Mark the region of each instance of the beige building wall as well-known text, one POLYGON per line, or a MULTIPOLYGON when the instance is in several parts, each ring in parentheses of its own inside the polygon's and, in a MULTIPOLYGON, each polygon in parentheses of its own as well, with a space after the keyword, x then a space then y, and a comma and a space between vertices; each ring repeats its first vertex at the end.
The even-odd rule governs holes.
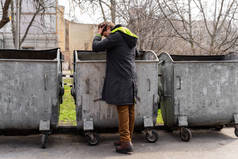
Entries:
POLYGON ((97 27, 96 25, 90 24, 80 24, 71 22, 69 28, 69 46, 70 50, 92 50, 92 41, 96 31, 97 27))
POLYGON ((64 60, 63 69, 65 70, 69 70, 73 68, 73 51, 76 50, 92 50, 92 41, 96 32, 97 28, 97 25, 91 24, 82 24, 69 21, 65 19, 64 18, 64 7, 60 6, 59 5, 58 20, 58 45, 64 55, 64 60))
POLYGON ((62 6, 58 6, 57 15, 57 29, 58 43, 58 47, 62 49, 61 50, 63 53, 65 50, 65 26, 64 11, 64 7, 62 6))

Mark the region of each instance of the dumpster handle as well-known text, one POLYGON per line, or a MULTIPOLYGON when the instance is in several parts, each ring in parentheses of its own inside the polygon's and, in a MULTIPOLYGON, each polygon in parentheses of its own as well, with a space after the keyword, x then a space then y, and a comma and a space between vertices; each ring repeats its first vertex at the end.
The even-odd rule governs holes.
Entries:
POLYGON ((160 65, 164 65, 165 61, 163 60, 162 60, 157 64, 160 65))
POLYGON ((177 90, 180 90, 181 88, 181 77, 180 76, 176 76, 176 77, 179 81, 179 87, 178 85, 177 90))
POLYGON ((89 82, 90 84, 89 79, 88 79, 84 82, 86 82, 86 94, 87 94, 91 93, 89 91, 89 82))
POLYGON ((151 90, 151 83, 150 79, 147 79, 149 87, 148 88, 149 93, 151 90))
POLYGON ((45 90, 47 90, 48 83, 48 79, 47 74, 44 74, 44 82, 45 90))

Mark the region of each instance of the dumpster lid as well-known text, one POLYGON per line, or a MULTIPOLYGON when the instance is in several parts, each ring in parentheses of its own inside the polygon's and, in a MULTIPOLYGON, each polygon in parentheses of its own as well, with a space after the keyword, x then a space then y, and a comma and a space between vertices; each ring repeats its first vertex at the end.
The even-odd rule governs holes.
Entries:
POLYGON ((192 55, 194 56, 190 55, 170 55, 173 60, 176 61, 214 61, 221 60, 225 60, 225 56, 224 55, 216 56, 205 56, 207 55, 201 56, 199 56, 195 55, 197 56, 192 55))
MULTIPOLYGON (((48 60, 52 60, 57 58, 58 48, 54 48, 56 49, 44 50, 25 50, 7 49, 0 49, 0 59, 31 59, 48 60)), ((63 57, 61 53, 60 54, 60 58, 62 59, 63 57)))
POLYGON ((215 61, 232 60, 238 60, 238 53, 234 52, 231 52, 225 55, 209 55, 211 56, 207 55, 170 55, 170 57, 171 57, 173 61, 215 61))
POLYGON ((77 53, 78 59, 83 60, 105 60, 106 58, 106 52, 96 52, 84 50, 78 50, 76 51, 77 53))
MULTIPOLYGON (((106 60, 106 52, 97 52, 81 50, 76 50, 78 58, 79 59, 83 61, 84 60, 106 60)), ((156 54, 152 51, 137 51, 136 54, 136 60, 158 60, 156 54)))

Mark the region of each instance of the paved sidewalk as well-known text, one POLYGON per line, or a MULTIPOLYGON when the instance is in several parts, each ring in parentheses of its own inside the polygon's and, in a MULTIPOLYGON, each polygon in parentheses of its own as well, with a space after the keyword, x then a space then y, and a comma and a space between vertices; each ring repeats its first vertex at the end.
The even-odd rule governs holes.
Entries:
POLYGON ((121 158, 140 159, 238 159, 238 138, 235 137, 233 128, 226 128, 219 132, 211 130, 193 130, 193 137, 191 141, 187 143, 180 141, 178 131, 172 134, 165 131, 158 131, 160 137, 157 143, 153 144, 144 142, 144 135, 136 133, 134 141, 135 152, 131 155, 123 155, 115 153, 114 148, 112 145, 113 141, 118 140, 118 134, 101 134, 102 140, 100 145, 92 147, 88 146, 84 138, 80 136, 70 135, 51 135, 49 139, 48 149, 43 149, 39 148, 40 139, 40 135, 24 136, 0 136, 0 159, 72 159, 117 159, 121 158))

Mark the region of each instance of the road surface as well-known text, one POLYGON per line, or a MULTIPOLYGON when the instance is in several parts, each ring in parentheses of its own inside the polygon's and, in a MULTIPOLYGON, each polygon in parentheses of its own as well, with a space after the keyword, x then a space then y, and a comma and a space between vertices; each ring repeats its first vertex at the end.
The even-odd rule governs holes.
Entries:
POLYGON ((144 134, 135 134, 134 143, 135 152, 131 155, 116 154, 114 148, 112 145, 113 141, 118 140, 118 134, 100 134, 102 139, 100 145, 91 147, 87 145, 84 137, 69 134, 65 135, 61 134, 51 135, 49 139, 48 149, 43 149, 39 148, 40 139, 40 135, 22 136, 0 136, 0 159, 120 159, 118 158, 129 159, 238 159, 238 138, 234 136, 234 128, 224 128, 219 132, 212 130, 192 130, 193 136, 191 141, 187 143, 180 141, 179 134, 178 132, 171 133, 161 130, 158 131, 160 137, 157 143, 152 144, 144 142, 144 134))

